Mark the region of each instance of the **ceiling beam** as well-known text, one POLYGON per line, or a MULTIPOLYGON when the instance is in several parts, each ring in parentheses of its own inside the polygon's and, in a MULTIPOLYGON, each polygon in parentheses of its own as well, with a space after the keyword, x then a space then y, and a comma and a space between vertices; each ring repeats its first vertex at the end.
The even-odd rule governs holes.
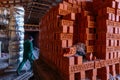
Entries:
POLYGON ((31 9, 27 9, 26 12, 31 12, 29 11, 38 13, 40 12, 45 13, 48 11, 42 11, 33 9, 29 10, 31 9))
POLYGON ((41 3, 37 2, 33 2, 33 4, 39 5, 46 6, 50 8, 51 8, 52 5, 41 3))
POLYGON ((36 6, 31 6, 29 7, 34 8, 44 10, 49 10, 49 8, 44 8, 36 6))
POLYGON ((29 15, 31 16, 36 16, 36 17, 45 15, 45 14, 32 12, 31 15, 30 14, 31 13, 26 12, 28 13, 25 13, 25 16, 29 16, 29 15))

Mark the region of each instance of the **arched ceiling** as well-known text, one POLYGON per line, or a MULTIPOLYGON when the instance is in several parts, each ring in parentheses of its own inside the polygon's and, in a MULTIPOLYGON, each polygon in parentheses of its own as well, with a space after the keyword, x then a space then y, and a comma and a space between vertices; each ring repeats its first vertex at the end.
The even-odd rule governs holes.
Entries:
POLYGON ((29 24, 39 24, 39 22, 42 16, 45 15, 46 12, 50 10, 49 9, 56 5, 63 0, 0 0, 0 7, 6 7, 15 6, 19 5, 24 7, 25 9, 25 23, 27 24, 31 23, 29 24))

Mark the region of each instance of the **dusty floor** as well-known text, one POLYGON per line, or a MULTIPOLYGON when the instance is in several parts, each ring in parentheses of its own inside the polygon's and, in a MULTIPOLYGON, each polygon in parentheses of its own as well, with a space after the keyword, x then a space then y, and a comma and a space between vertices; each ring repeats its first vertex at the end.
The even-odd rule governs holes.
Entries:
MULTIPOLYGON (((14 80, 19 76, 15 73, 17 72, 6 72, 1 75, 0 76, 0 80, 14 80)), ((21 74, 26 73, 22 71, 21 74)))

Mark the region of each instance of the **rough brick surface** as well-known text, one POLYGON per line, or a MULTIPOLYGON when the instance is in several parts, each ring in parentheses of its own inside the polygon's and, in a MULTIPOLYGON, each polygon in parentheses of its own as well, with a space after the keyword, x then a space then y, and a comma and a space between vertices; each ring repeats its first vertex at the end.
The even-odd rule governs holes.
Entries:
POLYGON ((48 65, 51 65, 58 69, 60 73, 64 78, 64 80, 81 80, 87 78, 91 80, 97 80, 97 78, 101 79, 102 80, 108 80, 109 78, 109 73, 114 76, 115 76, 120 73, 120 63, 119 65, 120 57, 120 9, 120 3, 116 0, 93 0, 93 2, 85 2, 87 1, 82 2, 79 0, 64 0, 64 1, 60 3, 57 7, 53 7, 41 20, 40 30, 40 48, 42 57, 48 62, 48 65), (72 48, 72 46, 80 42, 85 43, 86 47, 86 55, 84 60, 82 56, 74 55, 76 51, 72 48), (63 50, 66 49, 65 51, 63 50))

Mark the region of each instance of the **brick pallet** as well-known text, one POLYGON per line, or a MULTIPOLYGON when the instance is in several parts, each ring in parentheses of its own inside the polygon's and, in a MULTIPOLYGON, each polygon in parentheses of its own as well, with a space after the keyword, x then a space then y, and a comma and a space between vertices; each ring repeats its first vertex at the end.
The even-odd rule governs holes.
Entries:
POLYGON ((96 79, 106 80, 110 79, 110 74, 115 77, 116 77, 116 75, 120 74, 120 35, 119 37, 120 31, 120 9, 120 2, 116 0, 102 0, 96 1, 98 0, 93 0, 93 2, 89 2, 77 0, 65 0, 55 7, 50 10, 42 19, 40 23, 40 46, 41 54, 42 58, 46 60, 46 63, 54 68, 56 68, 64 79, 65 80, 84 80, 82 79, 98 80, 96 79), (85 44, 86 46, 86 56, 85 61, 82 56, 75 55, 76 51, 76 49, 73 45, 78 43, 81 42, 85 44))

